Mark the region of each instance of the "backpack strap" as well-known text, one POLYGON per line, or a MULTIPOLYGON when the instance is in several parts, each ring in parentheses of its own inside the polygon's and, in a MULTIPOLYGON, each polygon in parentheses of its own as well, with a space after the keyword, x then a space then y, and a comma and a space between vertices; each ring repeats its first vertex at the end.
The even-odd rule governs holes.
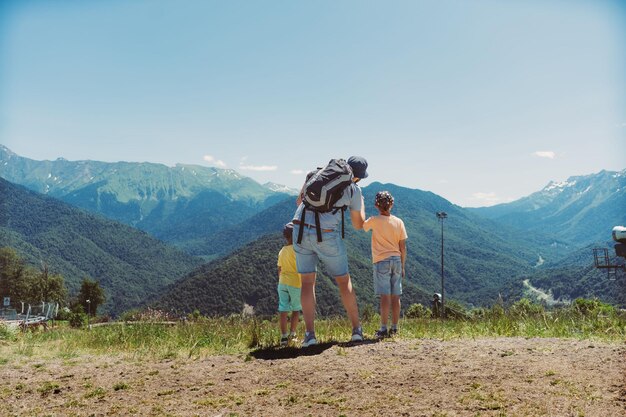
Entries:
POLYGON ((342 239, 346 238, 345 237, 345 225, 344 214, 347 208, 347 206, 345 206, 341 208, 341 216, 342 226, 341 224, 342 230, 342 239))
POLYGON ((297 242, 299 244, 301 244, 303 235, 304 222, 305 216, 306 207, 304 205, 302 211, 301 215, 299 229, 298 233, 297 242))
POLYGON ((322 242, 322 236, 320 224, 319 212, 316 211, 314 212, 315 216, 315 223, 317 236, 317 240, 318 242, 322 242))

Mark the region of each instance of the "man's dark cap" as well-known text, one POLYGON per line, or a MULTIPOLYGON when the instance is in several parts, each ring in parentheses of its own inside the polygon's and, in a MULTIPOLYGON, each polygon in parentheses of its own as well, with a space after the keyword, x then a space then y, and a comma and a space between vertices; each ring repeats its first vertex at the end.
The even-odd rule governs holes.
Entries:
POLYGON ((358 156, 351 156, 347 162, 352 169, 354 177, 362 179, 367 178, 368 174, 366 170, 367 170, 368 164, 365 158, 358 156))

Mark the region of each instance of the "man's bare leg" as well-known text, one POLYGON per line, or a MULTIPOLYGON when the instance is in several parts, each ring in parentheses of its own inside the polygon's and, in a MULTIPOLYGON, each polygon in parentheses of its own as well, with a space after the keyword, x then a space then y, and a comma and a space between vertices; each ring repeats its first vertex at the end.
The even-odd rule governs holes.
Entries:
POLYGON ((360 324, 357 301, 356 300, 356 296, 351 283, 350 275, 346 273, 346 275, 335 277, 337 283, 339 288, 341 298, 348 317, 351 322, 353 329, 359 327, 360 324))
POLYGON ((302 283, 301 292, 301 300, 304 323, 307 332, 314 332, 314 325, 316 310, 316 298, 315 291, 316 273, 308 273, 306 274, 301 274, 302 283))

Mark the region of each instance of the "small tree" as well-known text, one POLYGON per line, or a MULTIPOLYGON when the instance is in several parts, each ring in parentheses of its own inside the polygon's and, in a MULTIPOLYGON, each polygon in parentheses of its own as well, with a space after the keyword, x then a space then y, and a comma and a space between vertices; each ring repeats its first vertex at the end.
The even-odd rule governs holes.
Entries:
POLYGON ((26 301, 30 301, 29 299, 32 276, 31 270, 26 265, 23 259, 20 258, 15 250, 9 247, 4 247, 0 249, 0 296, 7 297, 11 297, 13 302, 26 301))
POLYGON ((32 281, 30 299, 33 301, 56 302, 64 302, 67 296, 67 291, 64 283, 64 279, 61 275, 55 274, 50 274, 49 272, 47 263, 42 262, 42 268, 40 273, 35 275, 32 281))
POLYGON ((90 316, 95 316, 98 307, 104 303, 105 299, 104 290, 102 289, 97 281, 88 278, 84 278, 81 284, 81 287, 78 296, 78 303, 83 307, 83 311, 87 311, 90 316))

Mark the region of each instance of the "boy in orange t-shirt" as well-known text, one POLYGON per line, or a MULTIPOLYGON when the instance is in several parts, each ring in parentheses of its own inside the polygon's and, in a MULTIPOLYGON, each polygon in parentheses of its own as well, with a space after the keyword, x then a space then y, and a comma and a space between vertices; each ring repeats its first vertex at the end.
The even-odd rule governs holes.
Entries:
POLYGON ((372 230, 372 254, 374 266, 374 283, 376 295, 380 295, 380 305, 381 327, 376 333, 376 337, 381 338, 396 334, 400 313, 400 296, 402 292, 402 280, 405 275, 406 245, 407 235, 403 221, 390 213, 394 203, 393 197, 387 190, 376 193, 375 206, 379 211, 379 215, 368 218, 362 226, 365 231, 372 230), (387 329, 390 306, 392 314, 392 325, 390 330, 387 329))

